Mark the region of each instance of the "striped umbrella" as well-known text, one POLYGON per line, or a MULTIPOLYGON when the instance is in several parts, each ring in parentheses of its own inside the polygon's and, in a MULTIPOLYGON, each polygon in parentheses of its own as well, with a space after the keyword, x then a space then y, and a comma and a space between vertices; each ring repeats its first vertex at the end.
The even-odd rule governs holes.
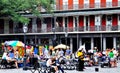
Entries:
POLYGON ((8 41, 3 44, 6 44, 8 46, 13 46, 11 47, 19 46, 24 47, 24 43, 20 41, 14 40, 12 41, 8 41))

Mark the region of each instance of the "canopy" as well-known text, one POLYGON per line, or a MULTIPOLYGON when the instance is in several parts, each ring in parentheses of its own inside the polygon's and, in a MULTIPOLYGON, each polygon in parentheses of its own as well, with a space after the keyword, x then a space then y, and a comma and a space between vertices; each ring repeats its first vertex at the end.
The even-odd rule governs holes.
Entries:
POLYGON ((16 47, 14 46, 19 46, 24 47, 24 43, 20 41, 14 40, 12 41, 6 41, 5 40, 4 45, 9 46, 16 47))
POLYGON ((69 46, 62 44, 60 44, 56 46, 55 45, 54 49, 59 49, 60 48, 65 49, 69 48, 69 46))

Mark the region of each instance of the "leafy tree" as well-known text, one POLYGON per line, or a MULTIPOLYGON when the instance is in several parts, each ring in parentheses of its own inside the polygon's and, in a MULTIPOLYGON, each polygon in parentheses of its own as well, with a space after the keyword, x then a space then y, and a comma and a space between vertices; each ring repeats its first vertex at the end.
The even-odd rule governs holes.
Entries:
POLYGON ((20 22, 24 24, 26 23, 27 25, 29 22, 29 18, 22 16, 25 14, 32 14, 36 16, 40 16, 41 13, 40 10, 41 7, 45 9, 47 13, 48 12, 52 12, 53 9, 52 8, 51 4, 54 4, 54 0, 0 0, 0 17, 9 17, 14 21, 20 22))

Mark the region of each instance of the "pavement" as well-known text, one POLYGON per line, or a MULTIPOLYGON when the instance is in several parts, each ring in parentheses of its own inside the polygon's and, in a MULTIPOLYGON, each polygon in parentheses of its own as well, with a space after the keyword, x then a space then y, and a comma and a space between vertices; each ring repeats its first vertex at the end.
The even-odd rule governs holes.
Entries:
MULTIPOLYGON (((100 66, 86 67, 85 67, 84 71, 68 70, 65 70, 66 73, 116 73, 120 73, 120 59, 118 62, 118 66, 115 68, 111 68, 105 67, 107 68, 101 68, 100 66), (95 71, 95 68, 98 68, 100 70, 97 72, 95 71)), ((29 70, 25 71, 21 68, 17 69, 0 69, 0 73, 33 73, 29 70)), ((37 73, 38 73, 38 71, 34 72, 37 73)))

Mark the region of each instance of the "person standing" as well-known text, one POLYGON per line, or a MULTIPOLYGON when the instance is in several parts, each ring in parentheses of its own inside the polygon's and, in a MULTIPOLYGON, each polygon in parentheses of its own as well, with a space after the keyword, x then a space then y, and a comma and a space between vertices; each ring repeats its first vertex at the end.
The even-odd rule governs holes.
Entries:
POLYGON ((43 54, 46 59, 49 59, 50 58, 50 54, 47 48, 45 48, 45 50, 43 54))
POLYGON ((78 71, 85 71, 83 70, 84 68, 84 55, 82 51, 83 50, 78 50, 77 54, 78 58, 78 71))
POLYGON ((115 48, 112 49, 114 54, 114 60, 115 58, 114 63, 114 67, 117 67, 117 64, 118 52, 115 48))
POLYGON ((112 50, 111 50, 108 55, 110 57, 110 61, 111 67, 114 67, 114 63, 115 59, 114 58, 114 54, 112 50))

